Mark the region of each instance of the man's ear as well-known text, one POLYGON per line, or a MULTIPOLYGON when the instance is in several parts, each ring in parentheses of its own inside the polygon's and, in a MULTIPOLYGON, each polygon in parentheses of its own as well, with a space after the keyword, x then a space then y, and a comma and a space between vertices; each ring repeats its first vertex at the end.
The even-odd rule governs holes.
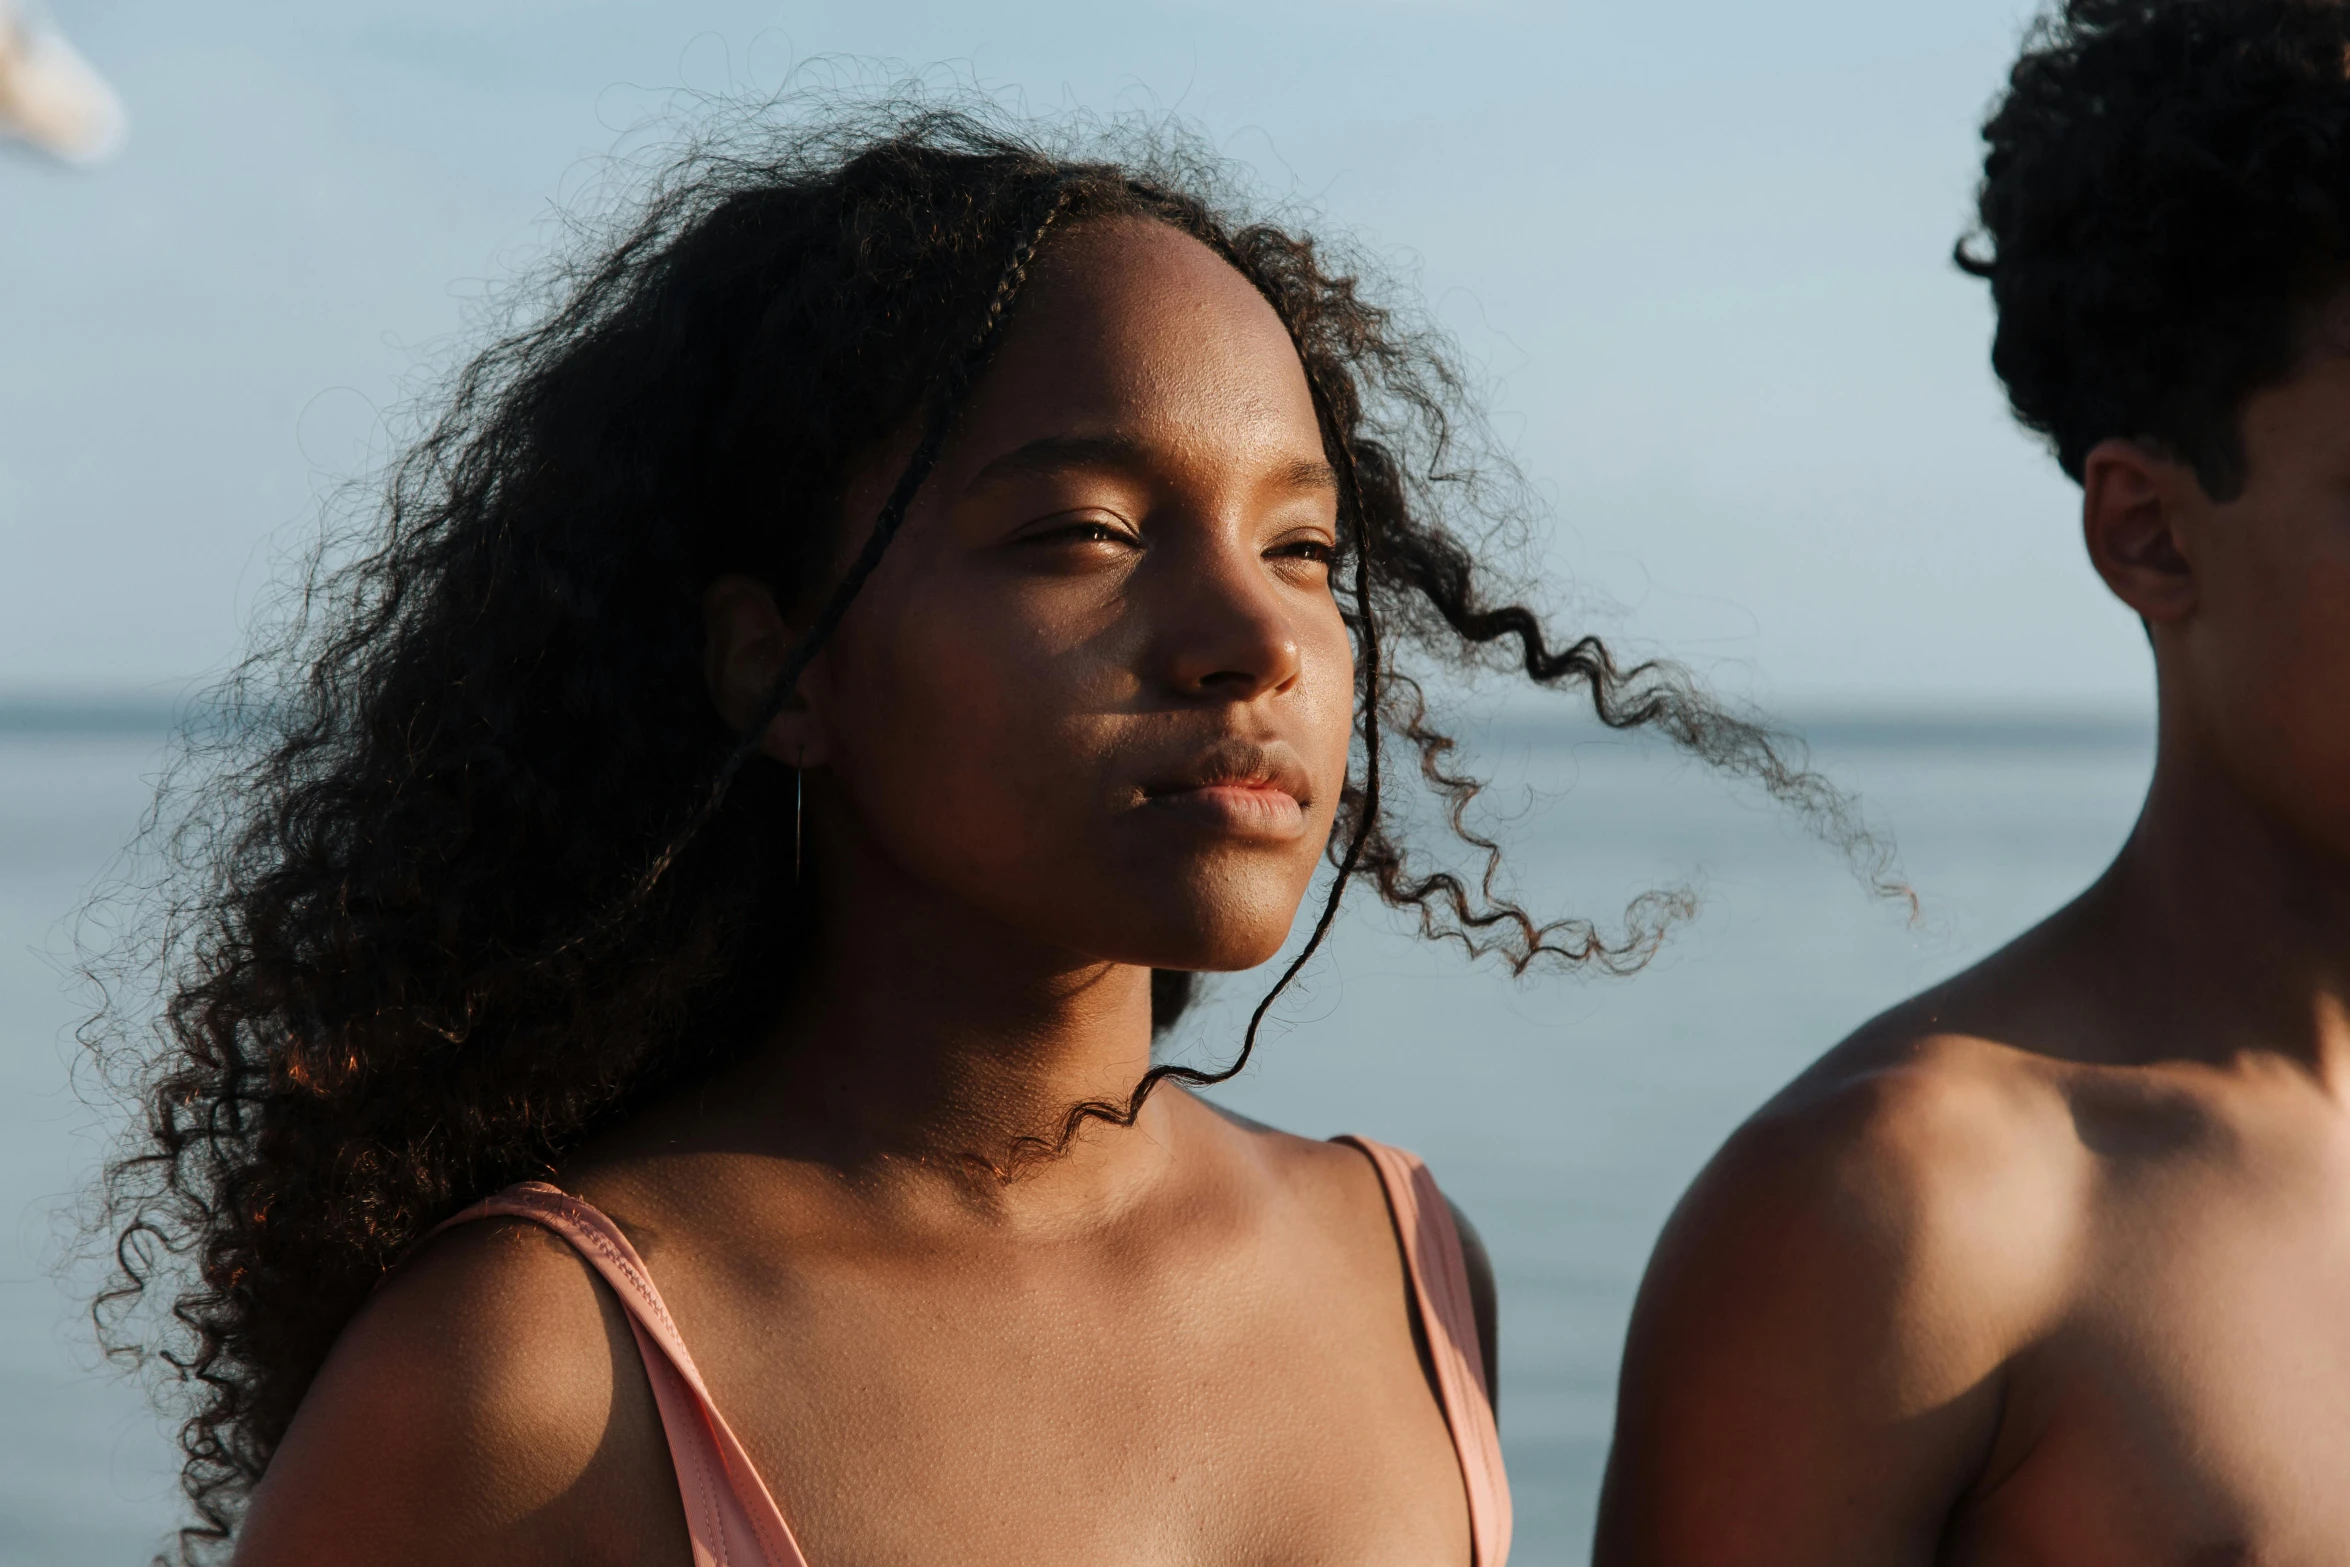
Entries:
POLYGON ((2213 506, 2192 468, 2132 440, 2108 439, 2090 450, 2083 468, 2083 530, 2092 564, 2112 592, 2152 626, 2179 622, 2193 613, 2198 600, 2197 583, 2185 542, 2188 520, 2213 506))
MULTIPOLYGON (((704 591, 702 603, 705 634, 703 667, 707 689, 722 719, 739 734, 759 721, 799 635, 780 614, 771 591, 762 583, 740 574, 716 578, 704 591)), ((796 769, 824 765, 826 750, 818 715, 806 696, 807 679, 768 723, 760 747, 770 757, 796 769)))

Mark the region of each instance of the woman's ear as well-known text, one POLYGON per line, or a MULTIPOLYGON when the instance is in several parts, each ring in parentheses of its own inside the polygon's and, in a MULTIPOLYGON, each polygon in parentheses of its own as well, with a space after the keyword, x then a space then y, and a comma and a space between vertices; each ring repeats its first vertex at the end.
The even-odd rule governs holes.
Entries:
POLYGON ((2132 440, 2108 439, 2090 450, 2083 468, 2083 529, 2090 560, 2111 591, 2151 625, 2173 624, 2191 616, 2198 602, 2197 581, 2185 540, 2192 520, 2213 507, 2192 468, 2132 440))
MULTIPOLYGON (((725 575, 708 584, 702 599, 705 640, 703 667, 707 689, 722 719, 738 733, 746 733, 765 710, 799 635, 782 617, 769 588, 749 576, 725 575)), ((817 710, 807 698, 806 679, 768 723, 760 747, 768 756, 795 768, 822 766, 827 752, 817 710)))

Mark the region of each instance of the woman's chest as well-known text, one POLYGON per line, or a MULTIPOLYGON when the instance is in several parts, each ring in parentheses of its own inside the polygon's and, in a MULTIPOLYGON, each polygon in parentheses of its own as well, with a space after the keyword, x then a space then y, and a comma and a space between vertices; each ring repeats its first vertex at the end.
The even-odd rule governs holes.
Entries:
POLYGON ((815 1567, 937 1561, 946 1550, 965 1563, 1342 1563, 1424 1567, 1469 1561, 1468 1505, 1450 1431, 1415 1344, 1403 1283, 1298 1256, 1203 1260, 1187 1270, 1117 1259, 1043 1256, 967 1266, 795 1271, 724 1292, 725 1308, 700 1314, 695 1352, 711 1388, 815 1567))

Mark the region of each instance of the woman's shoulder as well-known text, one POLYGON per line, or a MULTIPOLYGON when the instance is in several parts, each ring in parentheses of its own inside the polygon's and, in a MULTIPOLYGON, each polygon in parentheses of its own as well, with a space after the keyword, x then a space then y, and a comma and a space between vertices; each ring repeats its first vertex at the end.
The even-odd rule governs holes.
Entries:
POLYGON ((239 1535, 239 1567, 308 1561, 489 1563, 634 1561, 657 1555, 665 1533, 684 1550, 685 1526, 655 1407, 624 1310, 568 1245, 537 1226, 512 1220, 482 1220, 435 1237, 376 1293, 340 1336, 273 1457, 239 1535))
MULTIPOLYGON (((1290 1133, 1211 1101, 1200 1100, 1227 1129, 1243 1141, 1265 1173, 1285 1186, 1345 1203, 1352 1208, 1386 1212, 1389 1200, 1374 1148, 1401 1153, 1372 1139, 1351 1134, 1337 1139, 1314 1139, 1290 1133)), ((1446 1197, 1446 1205, 1468 1244, 1474 1233, 1458 1205, 1446 1197)))
MULTIPOLYGON (((1372 1226, 1393 1246, 1393 1220, 1385 1184, 1363 1138, 1327 1140, 1297 1136, 1209 1101, 1202 1100, 1224 1123, 1247 1140, 1256 1158, 1291 1194, 1320 1205, 1330 1222, 1372 1226)), ((1497 1372, 1498 1298, 1492 1265, 1481 1235, 1458 1203, 1446 1195, 1443 1202, 1456 1230, 1490 1384, 1497 1372)))
POLYGON ((1384 1212, 1386 1200, 1375 1168, 1360 1149, 1346 1141, 1311 1138, 1288 1132, 1203 1097, 1194 1096, 1242 1153, 1250 1167, 1289 1198, 1359 1213, 1384 1212))

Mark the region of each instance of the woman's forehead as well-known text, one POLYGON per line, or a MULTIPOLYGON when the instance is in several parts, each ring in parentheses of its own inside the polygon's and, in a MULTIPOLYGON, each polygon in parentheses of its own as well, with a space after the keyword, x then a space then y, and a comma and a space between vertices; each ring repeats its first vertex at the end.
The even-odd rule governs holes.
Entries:
POLYGON ((1304 370, 1285 325, 1256 287, 1219 255, 1191 236, 1152 220, 1130 218, 1092 222, 1061 236, 1043 256, 1006 326, 1003 344, 974 395, 965 426, 972 447, 1000 452, 1049 434, 1124 432, 1137 437, 1219 445, 1233 441, 1294 446, 1319 454, 1319 427, 1304 370))

